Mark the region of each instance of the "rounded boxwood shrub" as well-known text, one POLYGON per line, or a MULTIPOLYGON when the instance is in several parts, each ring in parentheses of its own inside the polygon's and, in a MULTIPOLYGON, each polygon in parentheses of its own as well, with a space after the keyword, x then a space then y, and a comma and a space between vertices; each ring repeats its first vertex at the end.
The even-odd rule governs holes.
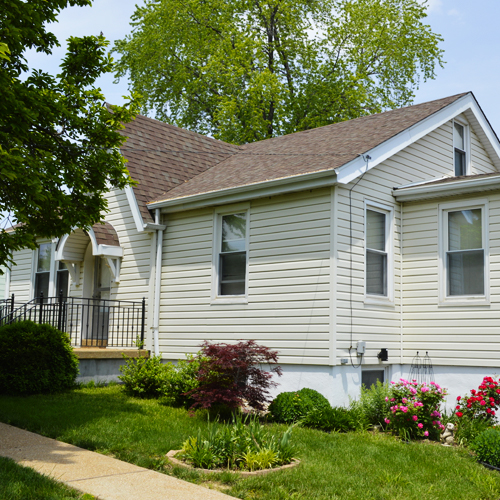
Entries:
POLYGON ((322 394, 312 389, 304 388, 295 392, 284 392, 279 394, 272 402, 269 407, 269 411, 272 418, 277 422, 288 423, 295 422, 303 418, 314 410, 323 411, 327 411, 331 408, 327 399, 322 394))
POLYGON ((78 360, 72 349, 68 335, 47 324, 39 324, 29 321, 23 321, 0 327, 0 394, 24 395, 48 392, 57 392, 74 386, 78 371, 78 360))
POLYGON ((484 462, 496 467, 500 467, 500 431, 492 428, 481 433, 475 438, 470 447, 476 453, 478 461, 484 462))

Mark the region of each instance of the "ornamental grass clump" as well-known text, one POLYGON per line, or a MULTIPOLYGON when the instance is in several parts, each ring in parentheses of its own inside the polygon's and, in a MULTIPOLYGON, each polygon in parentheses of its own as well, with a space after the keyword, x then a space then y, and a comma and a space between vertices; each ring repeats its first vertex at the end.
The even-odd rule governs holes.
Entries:
POLYGON ((455 415, 460 419, 464 417, 470 419, 474 419, 495 420, 496 413, 500 404, 500 382, 490 377, 485 377, 477 390, 472 389, 469 395, 462 397, 458 395, 455 415))
POLYGON ((246 470, 250 471, 267 469, 291 463, 295 454, 295 449, 291 442, 292 426, 280 435, 275 434, 261 424, 256 416, 248 416, 243 417, 239 414, 235 414, 231 424, 222 425, 210 423, 205 431, 199 429, 197 435, 189 437, 184 443, 181 452, 177 457, 184 460, 197 468, 212 469, 246 470))
POLYGON ((440 406, 447 392, 434 382, 418 384, 416 380, 408 381, 401 378, 399 382, 392 382, 391 395, 385 399, 390 407, 385 422, 387 428, 406 440, 425 438, 438 440, 440 432, 445 427, 441 422, 440 406))

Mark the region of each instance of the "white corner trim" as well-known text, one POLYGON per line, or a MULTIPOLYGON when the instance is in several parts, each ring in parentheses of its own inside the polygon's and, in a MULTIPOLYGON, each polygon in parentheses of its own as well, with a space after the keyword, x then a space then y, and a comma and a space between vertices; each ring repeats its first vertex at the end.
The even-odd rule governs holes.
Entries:
POLYGON ((145 229, 144 224, 134 192, 132 186, 126 186, 124 189, 127 198, 132 214, 136 227, 138 232, 143 232, 145 229))
MULTIPOLYGON (((494 132, 472 94, 470 93, 461 98, 381 144, 366 152, 372 158, 368 165, 368 171, 400 151, 460 114, 470 110, 482 128, 491 146, 497 157, 496 161, 492 158, 497 167, 500 165, 500 144, 494 132)), ((347 184, 366 171, 366 163, 360 155, 354 160, 336 169, 338 183, 347 184)))

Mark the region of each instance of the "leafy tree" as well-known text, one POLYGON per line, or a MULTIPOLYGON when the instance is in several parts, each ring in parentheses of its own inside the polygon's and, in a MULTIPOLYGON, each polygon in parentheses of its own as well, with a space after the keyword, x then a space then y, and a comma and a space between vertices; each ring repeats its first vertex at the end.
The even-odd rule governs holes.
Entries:
POLYGON ((254 408, 263 410, 263 405, 268 399, 270 388, 278 385, 272 380, 273 374, 282 375, 281 367, 276 365, 278 358, 276 352, 251 340, 234 344, 205 342, 197 356, 191 361, 199 363, 199 370, 197 376, 199 386, 187 393, 195 402, 192 407, 209 408, 220 405, 230 408, 236 408, 242 405, 244 399, 254 408), (262 364, 271 365, 270 371, 266 371, 261 368, 262 364))
POLYGON ((13 251, 24 247, 36 248, 35 237, 57 237, 69 232, 75 226, 86 228, 99 221, 107 206, 102 194, 112 185, 121 188, 132 182, 125 166, 125 162, 118 148, 124 140, 118 131, 123 127, 122 123, 132 119, 138 105, 133 98, 127 106, 106 106, 100 89, 95 87, 95 81, 100 75, 113 69, 112 59, 106 52, 107 42, 103 36, 70 37, 66 56, 62 62, 60 73, 55 77, 39 70, 30 71, 24 50, 33 49, 48 54, 58 43, 55 35, 46 30, 46 24, 55 21, 60 10, 68 5, 90 5, 90 0, 3 0, 0 12, 0 84, 2 95, 0 102, 0 212, 8 213, 20 223, 14 232, 7 233, 4 226, 0 231, 0 265, 10 261, 13 251))
POLYGON ((129 75, 132 88, 144 96, 144 110, 155 110, 158 119, 230 142, 242 144, 337 122, 409 104, 421 79, 435 78, 434 65, 442 63, 442 51, 438 46, 442 38, 425 25, 426 7, 417 0, 231 0, 147 0, 146 5, 138 8, 132 18, 133 32, 115 45, 115 49, 121 56, 117 78, 129 75))

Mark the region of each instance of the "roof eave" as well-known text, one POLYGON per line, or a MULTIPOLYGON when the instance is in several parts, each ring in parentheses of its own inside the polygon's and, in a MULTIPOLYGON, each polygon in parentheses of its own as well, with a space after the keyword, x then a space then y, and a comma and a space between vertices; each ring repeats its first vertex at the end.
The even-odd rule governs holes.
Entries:
POLYGON ((500 189, 500 176, 492 178, 467 179, 448 182, 441 184, 436 184, 431 186, 427 185, 423 185, 405 188, 396 188, 391 192, 398 202, 414 201, 437 198, 454 196, 500 189))
POLYGON ((264 197, 273 196, 310 189, 315 189, 323 187, 331 186, 337 183, 335 170, 331 169, 312 173, 265 181, 253 184, 193 195, 148 203, 147 205, 150 210, 159 208, 166 213, 182 211, 250 200, 264 197))
POLYGON ((487 139, 485 146, 490 157, 496 168, 500 171, 500 144, 499 140, 474 97, 472 93, 468 93, 436 112, 384 142, 364 153, 365 158, 368 154, 371 158, 368 165, 361 155, 355 159, 336 169, 339 183, 346 184, 357 178, 366 171, 373 168, 399 152, 458 115, 470 110, 487 139))

